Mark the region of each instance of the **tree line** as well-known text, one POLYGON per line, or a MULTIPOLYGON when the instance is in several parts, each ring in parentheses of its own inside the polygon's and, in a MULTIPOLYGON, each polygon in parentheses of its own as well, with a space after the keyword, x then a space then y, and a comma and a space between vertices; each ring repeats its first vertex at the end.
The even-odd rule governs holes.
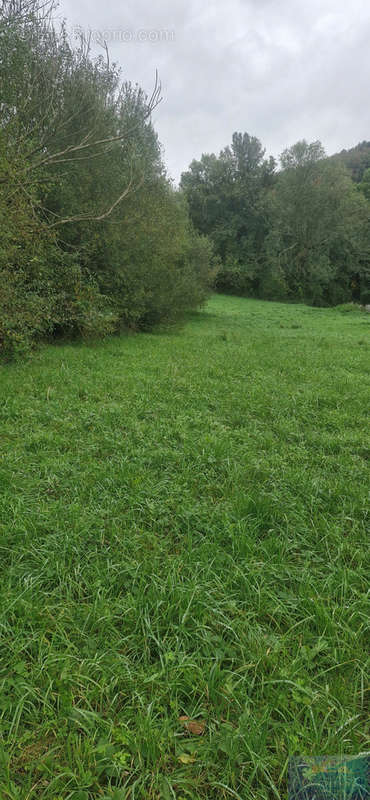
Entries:
POLYGON ((72 47, 63 24, 57 31, 53 23, 54 3, 47 0, 3 0, 0 18, 0 351, 5 358, 27 351, 33 342, 45 337, 100 335, 125 328, 148 329, 159 322, 172 323, 205 300, 212 280, 214 267, 211 241, 194 230, 183 194, 174 190, 166 173, 157 136, 151 122, 151 113, 161 99, 160 83, 156 77, 150 98, 138 86, 122 81, 118 67, 110 62, 107 49, 97 58, 92 58, 89 42, 84 36, 72 47))
POLYGON ((157 76, 150 97, 139 86, 123 81, 118 67, 111 63, 106 47, 99 58, 92 58, 89 40, 83 35, 72 47, 63 24, 57 30, 53 23, 54 0, 3 0, 0 16, 0 356, 8 358, 25 353, 37 340, 67 336, 98 336, 124 329, 150 329, 159 323, 173 323, 204 302, 211 289, 269 299, 304 301, 322 306, 352 300, 368 302, 370 283, 370 145, 364 141, 358 151, 344 151, 335 158, 327 158, 320 143, 299 142, 282 154, 279 167, 273 158, 267 158, 260 140, 246 133, 234 133, 231 144, 217 155, 205 154, 184 172, 177 190, 167 176, 158 138, 151 121, 152 110, 161 102, 161 87, 157 76))
POLYGON ((247 133, 234 133, 231 144, 217 155, 204 154, 200 160, 194 160, 187 171, 182 174, 181 187, 188 201, 190 215, 198 231, 210 237, 220 263, 215 285, 220 291, 275 300, 302 301, 315 305, 329 306, 353 301, 370 303, 370 144, 362 143, 359 148, 328 158, 320 142, 300 141, 282 153, 279 167, 273 158, 266 158, 261 142, 247 133))

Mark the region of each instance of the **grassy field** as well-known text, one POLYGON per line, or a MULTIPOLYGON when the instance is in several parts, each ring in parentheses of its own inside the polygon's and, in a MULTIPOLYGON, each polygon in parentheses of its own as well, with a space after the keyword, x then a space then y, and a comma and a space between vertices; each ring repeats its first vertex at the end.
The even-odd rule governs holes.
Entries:
POLYGON ((0 543, 1 549, 0 800, 170 800, 287 797, 287 758, 292 754, 358 753, 367 749, 365 631, 369 610, 366 600, 369 466, 370 445, 366 416, 369 407, 370 365, 370 315, 214 296, 203 313, 194 314, 182 331, 112 338, 98 345, 62 345, 42 348, 28 363, 0 367, 0 543))

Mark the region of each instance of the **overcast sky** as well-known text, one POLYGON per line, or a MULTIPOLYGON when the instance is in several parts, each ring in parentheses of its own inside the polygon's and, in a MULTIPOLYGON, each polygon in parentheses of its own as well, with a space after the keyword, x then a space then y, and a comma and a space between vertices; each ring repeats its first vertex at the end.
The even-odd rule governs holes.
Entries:
POLYGON ((260 138, 268 153, 277 156, 285 148, 299 139, 321 140, 329 154, 352 146, 365 139, 370 140, 370 0, 222 0, 211 0, 206 5, 200 0, 110 0, 61 0, 58 15, 66 17, 69 32, 78 25, 95 36, 104 35, 108 42, 112 61, 120 62, 124 78, 138 83, 150 94, 157 67, 162 84, 163 102, 154 114, 154 123, 164 150, 164 158, 170 174, 176 181, 193 158, 199 158, 203 152, 217 152, 230 142, 233 131, 245 131, 260 138))

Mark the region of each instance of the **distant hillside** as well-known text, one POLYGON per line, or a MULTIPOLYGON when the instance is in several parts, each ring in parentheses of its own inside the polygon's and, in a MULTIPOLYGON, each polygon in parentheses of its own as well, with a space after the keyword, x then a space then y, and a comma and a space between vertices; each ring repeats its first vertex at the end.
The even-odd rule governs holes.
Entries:
POLYGON ((356 182, 360 182, 366 169, 370 168, 370 141, 363 141, 354 147, 348 150, 343 149, 340 153, 333 155, 332 158, 341 162, 351 171, 352 178, 356 182))

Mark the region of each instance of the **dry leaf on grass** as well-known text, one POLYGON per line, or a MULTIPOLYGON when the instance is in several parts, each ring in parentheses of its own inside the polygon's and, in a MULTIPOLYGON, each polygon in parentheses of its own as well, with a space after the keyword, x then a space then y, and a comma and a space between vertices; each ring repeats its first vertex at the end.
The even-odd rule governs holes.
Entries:
POLYGON ((192 720, 186 716, 179 717, 179 721, 184 725, 188 732, 194 735, 202 735, 205 730, 206 724, 205 720, 192 720))

